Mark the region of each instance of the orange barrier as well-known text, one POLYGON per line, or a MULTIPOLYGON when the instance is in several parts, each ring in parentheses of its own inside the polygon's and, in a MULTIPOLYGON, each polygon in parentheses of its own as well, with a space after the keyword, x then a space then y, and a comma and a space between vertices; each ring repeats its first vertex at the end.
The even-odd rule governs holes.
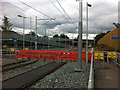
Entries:
POLYGON ((78 59, 78 52, 76 51, 71 51, 71 60, 73 60, 77 61, 78 59))
POLYGON ((43 51, 45 52, 41 53, 42 59, 51 59, 56 60, 58 55, 56 51, 43 51))
POLYGON ((71 52, 69 51, 58 51, 58 54, 59 60, 71 60, 71 52))
MULTIPOLYGON (((57 60, 68 60, 77 61, 78 59, 78 52, 76 51, 49 51, 35 50, 22 50, 20 51, 16 51, 12 53, 14 53, 14 57, 13 55, 14 59, 16 56, 16 58, 29 59, 48 59, 49 60, 50 59, 55 60, 59 59, 57 60)), ((86 52, 84 51, 82 51, 82 61, 86 61, 86 52)), ((91 61, 92 52, 91 54, 89 51, 88 56, 88 60, 91 61)))
POLYGON ((86 61, 86 52, 82 51, 82 61, 86 61))

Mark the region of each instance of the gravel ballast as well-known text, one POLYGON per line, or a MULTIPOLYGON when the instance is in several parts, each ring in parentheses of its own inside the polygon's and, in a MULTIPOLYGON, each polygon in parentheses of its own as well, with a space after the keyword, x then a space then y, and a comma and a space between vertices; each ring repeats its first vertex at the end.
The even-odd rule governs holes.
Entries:
POLYGON ((43 65, 47 64, 49 62, 37 61, 39 62, 34 62, 36 63, 32 64, 25 66, 15 69, 5 72, 1 73, 4 74, 2 76, 2 80, 5 80, 11 78, 15 76, 26 72, 36 68, 43 65))
POLYGON ((78 64, 76 63, 68 63, 63 66, 57 70, 53 73, 49 75, 48 75, 34 84, 31 88, 87 88, 88 84, 89 76, 90 65, 87 65, 84 61, 82 64, 82 72, 75 72, 75 68, 79 67, 78 66, 78 64))
MULTIPOLYGON (((90 64, 86 64, 85 62, 82 62, 82 72, 75 72, 75 68, 78 68, 78 63, 74 62, 73 63, 68 61, 65 65, 58 69, 54 72, 49 75, 48 75, 34 84, 31 88, 87 88, 88 86, 89 74, 90 68, 90 64)), ((46 64, 50 62, 47 61, 55 61, 53 60, 43 60, 36 62, 33 64, 28 65, 17 69, 11 70, 7 72, 3 72, 2 75, 3 73, 2 77, 2 81, 13 77, 26 72, 38 67, 46 64)), ((7 64, 11 62, 21 61, 21 59, 15 59, 15 60, 11 58, 7 59, 8 58, 4 58, 1 60, 5 63, 3 64, 7 64)), ((54 60, 58 62, 61 60, 54 60)))

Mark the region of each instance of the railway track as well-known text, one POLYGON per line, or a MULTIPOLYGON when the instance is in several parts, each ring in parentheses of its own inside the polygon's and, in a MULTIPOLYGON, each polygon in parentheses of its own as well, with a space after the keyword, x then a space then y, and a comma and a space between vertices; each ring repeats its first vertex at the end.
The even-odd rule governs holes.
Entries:
POLYGON ((27 65, 32 64, 38 61, 37 60, 36 61, 28 62, 29 60, 23 60, 24 61, 14 62, 14 63, 7 64, 2 66, 2 72, 8 71, 13 69, 16 69, 27 65), (27 63, 26 63, 27 62, 27 63))
POLYGON ((14 77, 3 81, 2 84, 2 88, 5 89, 11 88, 12 90, 13 88, 16 89, 20 90, 25 89, 29 89, 30 87, 31 86, 36 82, 44 77, 49 74, 53 72, 65 64, 67 63, 65 62, 51 62, 49 63, 34 69, 27 72, 14 77))
POLYGON ((24 60, 20 61, 11 63, 9 63, 1 66, 4 67, 17 64, 28 61, 29 60, 24 60))

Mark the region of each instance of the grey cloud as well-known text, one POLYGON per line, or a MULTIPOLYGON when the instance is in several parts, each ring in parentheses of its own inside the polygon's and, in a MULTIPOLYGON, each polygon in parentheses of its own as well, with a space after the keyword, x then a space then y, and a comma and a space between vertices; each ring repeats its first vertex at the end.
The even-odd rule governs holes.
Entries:
MULTIPOLYGON (((43 24, 47 22, 48 21, 38 21, 37 23, 38 32, 40 35, 44 35, 45 33, 45 29, 49 30, 48 31, 47 35, 53 35, 57 33, 66 33, 64 34, 71 33, 78 33, 78 30, 74 28, 74 25, 73 25, 61 15, 59 11, 48 1, 50 0, 47 0, 43 1, 39 1, 33 2, 25 1, 33 7, 50 16, 51 17, 56 18, 56 21, 58 22, 52 21, 45 25, 41 25, 43 24), (59 31, 55 31, 56 27, 58 30, 59 31)), ((101 1, 97 1, 91 6, 93 7, 89 8, 89 32, 90 34, 95 33, 99 33, 104 32, 108 30, 113 30, 115 28, 112 24, 113 22, 117 22, 117 5, 112 5, 112 3, 101 1)), ((22 18, 17 17, 18 14, 25 15, 23 16, 27 15, 25 12, 22 11, 4 2, 3 4, 3 8, 2 13, 10 18, 10 20, 14 27, 23 28, 22 21, 23 23, 22 18)), ((73 8, 68 11, 66 11, 68 14, 73 20, 76 25, 77 27, 78 25, 78 9, 78 5, 77 7, 76 5, 74 10, 74 6, 69 6, 69 8, 73 8)), ((19 7, 24 8, 24 10, 33 12, 33 14, 37 15, 39 19, 40 18, 48 18, 44 16, 31 9, 26 6, 19 3, 15 6, 21 6, 19 7)), ((86 12, 84 9, 83 13, 83 33, 86 33, 86 14, 84 14, 86 12)), ((35 30, 35 16, 31 15, 29 15, 27 16, 30 17, 32 17, 32 29, 35 30)), ((29 29, 30 27, 30 23, 29 18, 28 18, 27 18, 25 22, 25 29, 29 29)), ((63 4, 64 0, 63 0, 59 2, 62 2, 63 4)), ((56 5, 57 5, 55 1, 53 1, 56 5)), ((70 5, 72 5, 71 3, 70 5)))

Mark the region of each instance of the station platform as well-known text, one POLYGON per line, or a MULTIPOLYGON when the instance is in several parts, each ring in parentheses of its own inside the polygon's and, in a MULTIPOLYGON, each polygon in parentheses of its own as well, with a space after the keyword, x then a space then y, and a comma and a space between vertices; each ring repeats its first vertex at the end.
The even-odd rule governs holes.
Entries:
POLYGON ((94 63, 94 86, 95 90, 99 89, 102 90, 106 89, 105 90, 107 89, 110 90, 108 89, 113 90, 120 90, 120 67, 117 66, 113 61, 109 62, 105 62, 98 60, 97 59, 94 63))

